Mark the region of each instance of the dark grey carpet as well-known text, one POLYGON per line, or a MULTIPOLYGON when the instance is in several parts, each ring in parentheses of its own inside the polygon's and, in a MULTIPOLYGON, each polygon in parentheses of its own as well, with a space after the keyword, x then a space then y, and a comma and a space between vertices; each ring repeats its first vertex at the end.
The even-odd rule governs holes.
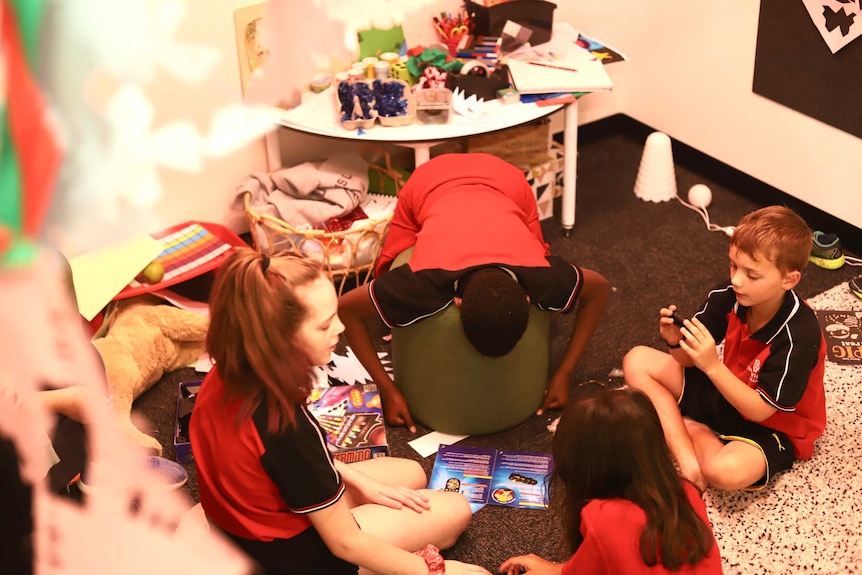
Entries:
MULTIPOLYGON (((543 222, 543 229, 554 253, 605 275, 613 286, 605 316, 572 377, 572 393, 577 393, 579 383, 594 380, 608 382, 611 370, 620 366, 623 354, 634 345, 645 344, 663 348, 655 326, 659 308, 675 302, 685 315, 695 310, 710 287, 727 277, 728 238, 722 233, 708 232, 700 216, 675 201, 656 204, 644 202, 634 195, 633 188, 646 136, 651 130, 624 117, 614 117, 580 129, 576 225, 570 238, 562 237, 559 227, 559 199, 555 218, 543 222)), ((761 206, 775 203, 791 206, 804 216, 812 228, 837 233, 844 243, 846 252, 860 255, 861 231, 674 142, 674 155, 679 194, 685 199, 692 184, 705 183, 713 190, 713 201, 708 209, 712 221, 723 226, 735 225, 741 216, 761 206)), ((480 564, 494 572, 503 560, 514 554, 534 553, 556 561, 566 558, 558 544, 561 532, 558 520, 549 512, 487 506, 476 513, 472 524, 446 557, 480 564)), ((142 418, 165 447, 165 457, 173 458, 172 432, 178 382, 197 379, 195 372, 187 368, 168 375, 137 401, 133 412, 142 418)), ((558 412, 532 418, 513 429, 496 434, 465 439, 464 444, 520 451, 549 451, 552 437, 546 427, 558 412)), ((806 268, 798 290, 803 297, 811 297, 862 273, 862 268, 846 266, 833 272, 811 265, 806 268)), ((551 369, 559 363, 571 332, 572 316, 555 316, 552 325, 551 369)), ((418 459, 430 474, 434 456, 423 460, 405 443, 414 437, 402 428, 389 428, 388 435, 392 455, 418 459)), ((192 476, 186 490, 193 499, 198 496, 193 464, 187 464, 192 476)), ((419 428, 418 436, 429 430, 419 428)))

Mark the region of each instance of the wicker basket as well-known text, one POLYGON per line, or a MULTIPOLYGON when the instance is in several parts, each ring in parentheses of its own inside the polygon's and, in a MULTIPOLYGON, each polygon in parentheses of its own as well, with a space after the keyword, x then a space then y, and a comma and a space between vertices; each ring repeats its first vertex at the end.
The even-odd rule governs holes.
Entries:
POLYGON ((547 160, 551 141, 550 130, 550 122, 547 118, 538 121, 491 134, 471 137, 467 139, 467 151, 473 153, 483 152, 494 155, 510 163, 520 167, 524 167, 541 163, 547 160))
MULTIPOLYGON (((246 193, 243 201, 254 248, 265 253, 288 250, 307 255, 321 261, 325 271, 334 281, 340 296, 348 279, 354 278, 357 286, 369 281, 380 255, 393 213, 389 213, 382 217, 368 220, 363 224, 343 231, 329 232, 318 229, 299 229, 274 216, 258 213, 251 204, 251 193, 246 193)), ((384 166, 369 162, 369 168, 379 172, 379 193, 383 193, 383 186, 387 179, 394 184, 396 192, 400 190, 404 183, 402 175, 392 167, 389 154, 380 149, 384 156, 384 166)))

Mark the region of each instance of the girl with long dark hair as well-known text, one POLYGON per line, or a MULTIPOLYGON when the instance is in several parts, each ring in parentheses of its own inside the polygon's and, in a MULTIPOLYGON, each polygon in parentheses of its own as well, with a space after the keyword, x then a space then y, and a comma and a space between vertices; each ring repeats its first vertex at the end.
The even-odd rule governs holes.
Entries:
POLYGON ((650 400, 640 391, 597 388, 575 396, 564 411, 557 426, 553 444, 554 467, 550 485, 552 501, 562 520, 568 547, 573 554, 566 564, 553 563, 533 555, 512 557, 501 565, 500 571, 512 575, 524 572, 532 575, 641 574, 682 573, 704 575, 721 574, 721 563, 716 542, 709 525, 701 492, 693 483, 679 475, 665 440, 658 416, 650 400))

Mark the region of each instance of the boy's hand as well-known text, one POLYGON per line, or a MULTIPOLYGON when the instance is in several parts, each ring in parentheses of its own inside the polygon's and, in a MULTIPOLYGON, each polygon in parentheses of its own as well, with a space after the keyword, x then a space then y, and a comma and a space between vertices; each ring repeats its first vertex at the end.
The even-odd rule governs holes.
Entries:
POLYGON ((386 423, 393 426, 406 426, 411 433, 416 433, 416 428, 404 397, 398 390, 393 388, 389 393, 383 393, 381 398, 384 417, 386 423))
POLYGON ((547 384, 543 401, 535 415, 541 415, 549 409, 562 409, 567 403, 569 395, 569 385, 568 377, 564 378, 558 375, 555 375, 547 384))
POLYGON ((660 324, 659 322, 660 336, 670 345, 676 345, 683 338, 680 328, 675 325, 671 316, 675 313, 677 306, 672 304, 665 308, 660 309, 660 324))
POLYGON ((708 375, 711 368, 720 363, 718 356, 714 339, 708 329, 696 318, 684 321, 685 327, 680 330, 683 336, 680 344, 692 360, 695 366, 708 375))

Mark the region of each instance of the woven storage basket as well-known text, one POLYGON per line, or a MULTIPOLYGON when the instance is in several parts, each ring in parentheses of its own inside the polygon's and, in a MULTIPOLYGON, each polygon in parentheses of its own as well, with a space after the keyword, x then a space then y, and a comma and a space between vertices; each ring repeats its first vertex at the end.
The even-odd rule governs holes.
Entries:
POLYGON ((516 166, 523 167, 537 164, 547 160, 551 141, 549 120, 543 119, 535 122, 523 125, 490 134, 467 138, 467 151, 473 153, 487 153, 498 157, 516 166))
MULTIPOLYGON (((333 232, 317 229, 299 229, 274 216, 258 213, 251 204, 251 193, 246 193, 244 199, 245 212, 255 249, 264 253, 286 250, 297 252, 320 260, 326 273, 333 279, 340 296, 349 278, 354 278, 357 286, 369 281, 380 255, 393 212, 381 217, 369 219, 366 223, 341 231, 333 232)), ((387 180, 394 184, 397 193, 404 184, 402 175, 392 167, 389 153, 379 150, 384 156, 383 165, 369 162, 369 168, 378 172, 379 189, 376 193, 381 193, 387 180)))

